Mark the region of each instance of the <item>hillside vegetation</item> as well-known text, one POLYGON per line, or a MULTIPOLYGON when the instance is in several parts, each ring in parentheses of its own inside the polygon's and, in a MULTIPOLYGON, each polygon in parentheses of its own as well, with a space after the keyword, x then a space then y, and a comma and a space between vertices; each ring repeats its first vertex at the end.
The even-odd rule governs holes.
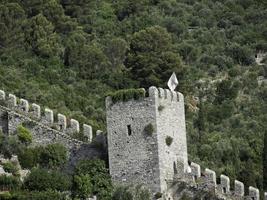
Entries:
POLYGON ((255 53, 267 51, 267 5, 265 0, 160 0, 4 0, 0 0, 0 88, 24 98, 55 110, 80 121, 90 124, 96 129, 105 130, 105 115, 104 98, 107 93, 122 89, 148 87, 152 85, 166 88, 166 83, 172 72, 176 72, 180 83, 178 90, 184 93, 186 100, 187 133, 188 137, 190 159, 217 172, 242 181, 247 185, 252 185, 267 190, 267 169, 267 146, 264 154, 264 136, 267 131, 267 85, 258 85, 257 76, 267 77, 267 58, 262 65, 255 64, 255 53))

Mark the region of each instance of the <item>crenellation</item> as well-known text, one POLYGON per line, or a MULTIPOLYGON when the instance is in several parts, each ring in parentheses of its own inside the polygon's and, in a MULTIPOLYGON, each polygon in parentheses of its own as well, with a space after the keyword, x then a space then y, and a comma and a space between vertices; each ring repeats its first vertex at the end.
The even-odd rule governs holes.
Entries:
POLYGON ((67 127, 67 123, 66 116, 62 114, 58 113, 60 114, 57 115, 59 128, 61 131, 65 131, 67 127))
POLYGON ((4 101, 6 98, 5 92, 2 90, 0 90, 0 101, 4 101))
POLYGON ((70 124, 71 132, 74 133, 79 133, 80 131, 80 126, 78 121, 74 119, 72 119, 70 120, 70 124))
POLYGON ((165 92, 163 88, 158 88, 159 92, 159 97, 161 98, 165 98, 165 92))
POLYGON ((170 100, 170 102, 172 98, 171 93, 169 89, 164 89, 165 99, 170 100))
POLYGON ((234 194, 239 197, 243 197, 244 195, 244 184, 241 182, 237 180, 235 180, 234 185, 234 194))
POLYGON ((17 99, 15 95, 11 94, 9 94, 8 99, 8 107, 11 109, 15 109, 17 105, 17 99))
POLYGON ((204 173, 205 175, 205 181, 207 185, 208 183, 208 186, 216 187, 216 173, 213 171, 207 168, 206 168, 204 173))
POLYGON ((264 200, 267 200, 267 192, 264 192, 264 200))
POLYGON ((195 180, 201 177, 201 169, 200 165, 197 164, 193 162, 192 161, 190 166, 191 168, 191 172, 194 177, 195 180))
POLYGON ((178 95, 178 101, 180 102, 184 102, 184 95, 182 93, 178 92, 177 91, 178 95))
POLYGON ((31 105, 32 109, 32 116, 37 119, 40 119, 41 117, 41 110, 40 106, 34 103, 31 105))
POLYGON ((54 122, 54 116, 53 111, 47 108, 45 108, 44 119, 44 123, 49 124, 47 125, 52 125, 54 122))
POLYGON ((19 108, 22 112, 28 113, 29 111, 29 105, 28 101, 24 99, 20 99, 19 108))
POLYGON ((172 101, 175 101, 173 102, 178 101, 178 96, 177 92, 173 91, 171 91, 172 101))
POLYGON ((226 194, 230 193, 230 180, 228 176, 222 175, 220 177, 220 184, 221 188, 222 192, 221 190, 222 193, 226 194))
POLYGON ((258 189, 254 187, 250 186, 249 189, 249 198, 252 200, 259 200, 260 198, 260 196, 259 189, 258 189))
POLYGON ((148 93, 149 91, 149 97, 158 97, 159 95, 159 91, 156 87, 152 86, 153 87, 149 87, 148 93))
POLYGON ((84 124, 83 125, 84 136, 86 136, 88 140, 89 144, 90 142, 91 144, 93 137, 92 127, 90 125, 84 124))

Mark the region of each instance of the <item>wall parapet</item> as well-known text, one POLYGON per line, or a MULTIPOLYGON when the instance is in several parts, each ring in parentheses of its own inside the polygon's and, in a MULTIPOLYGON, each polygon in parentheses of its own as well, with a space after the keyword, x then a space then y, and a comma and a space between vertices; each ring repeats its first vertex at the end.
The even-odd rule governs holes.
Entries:
MULTIPOLYGON (((5 91, 1 90, 0 91, 0 104, 1 106, 11 110, 21 115, 23 115, 44 125, 44 126, 48 126, 51 129, 53 129, 71 138, 71 135, 75 133, 79 133, 81 132, 80 128, 80 124, 77 120, 73 119, 67 120, 66 116, 60 113, 58 113, 55 117, 52 109, 46 108, 43 109, 43 115, 42 113, 42 109, 39 105, 34 103, 30 104, 29 104, 28 100, 24 99, 20 98, 22 99, 17 98, 14 94, 10 94, 6 95, 5 91)), ((92 126, 91 126, 87 124, 83 124, 83 135, 86 136, 87 140, 86 142, 91 143, 93 138, 93 131, 92 126)))
MULTIPOLYGON (((222 199, 243 199, 256 200, 260 200, 260 194, 259 189, 255 188, 256 187, 249 186, 248 191, 248 195, 245 196, 245 192, 244 185, 243 183, 237 180, 234 181, 234 188, 230 188, 230 179, 228 176, 224 175, 220 175, 220 181, 217 183, 216 173, 213 171, 207 168, 201 174, 201 167, 197 163, 191 162, 190 166, 191 170, 185 174, 185 181, 189 183, 189 184, 193 182, 194 185, 199 188, 207 188, 213 190, 213 192, 215 188, 215 194, 220 197, 225 197, 222 199), (192 177, 190 178, 188 180, 188 177, 192 177)), ((267 200, 267 192, 265 192, 263 198, 267 200)))

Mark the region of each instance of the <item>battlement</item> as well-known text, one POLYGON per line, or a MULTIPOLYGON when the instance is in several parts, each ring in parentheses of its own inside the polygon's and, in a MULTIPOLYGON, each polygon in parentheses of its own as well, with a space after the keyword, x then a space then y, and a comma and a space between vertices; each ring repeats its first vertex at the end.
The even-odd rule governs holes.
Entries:
MULTIPOLYGON (((191 172, 185 174, 185 178, 186 182, 191 183, 193 183, 197 188, 205 190, 212 190, 216 195, 217 196, 223 199, 241 199, 256 200, 260 200, 260 194, 259 189, 255 188, 256 187, 249 186, 247 195, 245 195, 245 191, 244 184, 241 182, 237 180, 234 181, 234 186, 233 190, 230 186, 230 180, 228 176, 224 175, 220 175, 219 182, 215 181, 217 180, 216 173, 213 171, 207 168, 202 172, 201 171, 201 166, 196 163, 192 162, 190 165, 191 169, 191 172)), ((264 193, 264 199, 267 199, 267 193, 264 193)))
POLYGON ((119 91, 116 93, 112 94, 107 97, 106 98, 106 104, 107 108, 111 108, 114 104, 121 103, 131 101, 140 101, 147 100, 167 102, 184 102, 184 97, 182 93, 174 91, 168 90, 170 89, 157 88, 153 86, 151 86, 147 92, 144 88, 138 89, 136 89, 136 91, 142 91, 142 93, 137 96, 133 95, 128 98, 127 97, 128 93, 135 91, 135 90, 128 90, 130 91, 124 90, 119 91), (116 97, 114 96, 117 95, 116 97))
MULTIPOLYGON (((47 108, 42 109, 38 104, 32 103, 34 104, 29 104, 28 100, 22 99, 17 98, 15 95, 11 94, 6 95, 6 93, 2 90, 0 90, 0 106, 4 107, 10 110, 30 118, 31 119, 36 121, 43 125, 55 130, 66 136, 71 138, 70 135, 76 133, 80 133, 81 131, 80 124, 77 120, 73 119, 68 120, 66 116, 62 114, 58 113, 55 117, 54 113, 51 109, 47 108)), ((89 143, 91 143, 93 138, 93 131, 91 126, 83 123, 82 128, 82 132, 84 136, 86 136, 88 144, 89 143)))

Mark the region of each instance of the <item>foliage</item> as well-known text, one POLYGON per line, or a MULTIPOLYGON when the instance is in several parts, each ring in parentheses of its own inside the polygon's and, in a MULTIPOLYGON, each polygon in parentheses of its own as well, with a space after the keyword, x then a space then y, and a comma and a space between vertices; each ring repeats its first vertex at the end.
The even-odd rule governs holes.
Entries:
POLYGON ((74 178, 79 181, 82 181, 90 186, 91 184, 92 189, 91 191, 89 190, 90 188, 85 189, 80 187, 82 185, 78 184, 74 184, 73 190, 74 194, 78 194, 80 196, 87 195, 90 191, 92 194, 96 194, 100 200, 110 199, 112 190, 111 178, 105 166, 105 165, 104 161, 96 159, 93 160, 83 160, 78 163, 75 169, 74 178), (89 182, 90 179, 90 184, 89 182))
POLYGON ((0 178, 0 187, 2 191, 7 190, 16 190, 20 188, 21 186, 21 180, 20 182, 19 178, 12 176, 1 175, 0 178))
POLYGON ((66 199, 64 195, 58 192, 50 190, 46 191, 41 191, 19 192, 15 192, 11 194, 11 198, 9 199, 16 200, 62 200, 66 199))
POLYGON ((18 168, 15 166, 17 165, 15 165, 11 162, 7 162, 3 164, 3 168, 5 172, 12 173, 14 175, 16 175, 18 171, 18 168))
POLYGON ((32 191, 46 191, 50 190, 61 191, 67 191, 70 187, 70 180, 66 175, 61 173, 57 171, 49 171, 45 169, 35 168, 34 170, 33 168, 29 176, 25 179, 24 183, 24 187, 29 190, 32 191))
POLYGON ((32 135, 30 131, 26 128, 21 125, 19 125, 17 129, 18 135, 19 142, 20 141, 23 143, 28 144, 32 142, 32 135))
POLYGON ((128 187, 126 186, 123 187, 123 186, 116 188, 113 194, 112 199, 113 200, 146 200, 151 199, 150 192, 146 188, 141 185, 137 185, 135 186, 128 187))
POLYGON ((142 89, 128 89, 126 90, 120 90, 115 92, 108 95, 109 96, 111 97, 113 103, 115 103, 121 101, 128 101, 132 99, 137 100, 141 98, 144 98, 145 96, 145 91, 142 89))
POLYGON ((88 174, 84 175, 82 174, 80 175, 75 175, 73 179, 73 183, 74 193, 73 195, 79 198, 86 199, 92 192, 93 187, 90 176, 88 174))
POLYGON ((50 144, 46 146, 32 147, 28 148, 24 148, 19 152, 18 156, 20 163, 23 168, 27 168, 30 169, 39 165, 45 168, 52 169, 57 169, 62 168, 65 164, 67 160, 67 151, 65 147, 63 145, 55 143, 56 144, 50 144))
POLYGON ((150 122, 149 124, 145 126, 144 131, 147 135, 151 136, 155 130, 154 131, 154 127, 150 122))
POLYGON ((50 144, 43 148, 43 149, 40 154, 40 164, 44 167, 52 169, 57 169, 63 167, 67 160, 67 148, 60 144, 50 144))
POLYGON ((173 140, 173 138, 169 136, 166 136, 165 141, 167 146, 170 146, 172 144, 173 140))

